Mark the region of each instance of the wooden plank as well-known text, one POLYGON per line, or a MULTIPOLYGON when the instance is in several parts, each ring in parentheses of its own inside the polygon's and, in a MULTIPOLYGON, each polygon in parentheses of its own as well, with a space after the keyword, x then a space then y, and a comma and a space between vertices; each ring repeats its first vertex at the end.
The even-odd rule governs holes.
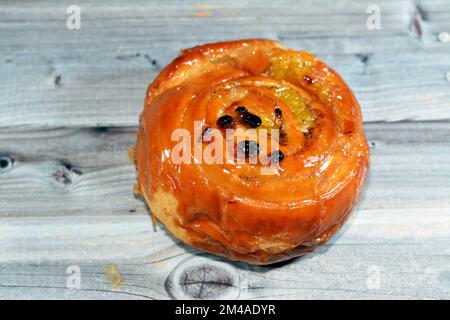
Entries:
POLYGON ((127 149, 135 144, 136 129, 127 129, 113 130, 98 128, 93 129, 69 129, 33 131, 9 130, 2 131, 2 143, 0 153, 13 160, 12 170, 2 173, 0 189, 1 216, 38 216, 45 211, 47 215, 59 216, 62 210, 65 214, 120 214, 126 212, 145 212, 145 206, 139 201, 134 198, 131 187, 135 178, 135 171, 128 158, 127 149), (32 201, 23 201, 24 195, 33 199, 32 201))
POLYGON ((424 215, 424 209, 375 210, 359 210, 333 241, 305 257, 274 266, 258 267, 224 261, 180 245, 160 229, 156 234, 149 231, 149 218, 126 215, 119 217, 93 217, 43 218, 39 219, 27 218, 18 219, 3 218, 0 227, 4 235, 5 225, 10 228, 10 239, 2 239, 8 252, 15 251, 16 259, 3 263, 0 272, 0 298, 152 298, 156 299, 177 298, 218 298, 261 299, 265 298, 304 299, 340 299, 344 298, 397 299, 450 299, 450 255, 448 249, 450 221, 448 213, 441 209, 428 209, 424 215), (80 268, 81 290, 71 290, 66 286, 69 278, 68 269, 72 265, 80 268), (115 285, 107 273, 113 263, 119 271, 121 282, 115 285), (188 273, 188 281, 182 276, 188 273), (203 283, 204 289, 198 287, 203 283))
MULTIPOLYGON (((133 213, 144 214, 146 209, 142 202, 133 196, 132 187, 135 180, 135 171, 128 158, 127 149, 135 144, 136 128, 96 129, 85 128, 81 129, 62 129, 48 130, 6 129, 0 130, 1 149, 0 154, 13 162, 12 167, 4 169, 0 174, 0 217, 39 216, 79 215, 85 214, 94 215, 133 213)), ((371 173, 369 177, 370 186, 366 191, 362 209, 423 208, 448 207, 450 190, 450 151, 448 137, 450 133, 450 126, 446 123, 403 123, 393 126, 381 123, 366 124, 366 133, 371 149, 371 173)))
POLYGON ((0 254, 0 298, 155 298, 231 298, 246 299, 285 298, 289 299, 336 298, 406 299, 423 298, 450 299, 450 217, 448 213, 450 208, 450 148, 448 123, 430 123, 366 124, 366 132, 371 148, 371 175, 364 197, 350 220, 331 242, 306 257, 269 267, 260 267, 228 262, 200 252, 176 241, 160 227, 156 233, 152 231, 151 220, 142 202, 134 198, 131 191, 135 176, 133 167, 128 162, 126 148, 135 142, 135 128, 97 129, 0 129, 1 156, 14 160, 13 166, 0 172, 0 236, 2 247, 0 254), (73 265, 80 267, 81 290, 67 288, 68 268, 73 265), (64 174, 54 175, 56 169, 62 169, 64 174), (111 263, 117 272, 111 276, 111 263))
POLYGON ((450 69, 450 44, 438 42, 437 33, 450 30, 450 12, 447 1, 376 1, 381 8, 382 30, 368 30, 366 26, 367 7, 373 3, 369 0, 348 3, 343 0, 335 1, 331 7, 328 1, 248 1, 242 2, 214 1, 199 5, 196 1, 170 2, 161 0, 149 2, 136 0, 127 2, 90 3, 86 1, 77 1, 82 11, 81 30, 68 30, 65 23, 67 3, 44 1, 37 6, 31 1, 1 3, 0 40, 0 111, 0 127, 21 126, 91 126, 136 126, 142 106, 146 87, 161 69, 175 57, 180 49, 207 42, 241 38, 262 37, 278 39, 291 48, 311 50, 341 73, 354 90, 361 103, 366 121, 437 120, 450 120, 450 84, 445 75, 450 69))
POLYGON ((450 299, 450 198, 450 148, 448 122, 406 123, 389 124, 380 122, 412 120, 449 120, 450 83, 444 77, 450 69, 450 44, 438 41, 438 33, 450 30, 450 11, 446 0, 394 1, 376 1, 381 8, 382 30, 367 30, 366 25, 368 0, 349 3, 345 0, 329 1, 210 1, 206 3, 133 0, 125 3, 116 0, 105 3, 76 2, 82 8, 82 30, 72 31, 65 28, 66 8, 71 2, 41 1, 37 7, 32 1, 3 1, 0 5, 0 190, 0 298, 196 299, 201 298, 261 299, 272 298, 301 299, 325 298, 416 299, 450 299), (331 241, 306 257, 268 267, 259 267, 226 261, 198 251, 175 240, 161 227, 153 233, 149 214, 144 204, 131 193, 136 174, 125 152, 135 141, 137 117, 141 109, 145 87, 179 50, 199 43, 252 37, 266 37, 280 40, 289 47, 312 51, 340 72, 354 90, 362 105, 371 152, 371 174, 363 198, 348 223, 331 241), (72 289, 74 284, 72 270, 80 270, 80 287, 72 289))

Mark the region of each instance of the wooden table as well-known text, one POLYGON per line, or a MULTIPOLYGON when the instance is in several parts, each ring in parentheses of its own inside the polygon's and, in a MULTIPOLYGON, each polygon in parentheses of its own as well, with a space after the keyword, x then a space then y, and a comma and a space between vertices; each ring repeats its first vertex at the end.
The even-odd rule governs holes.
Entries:
POLYGON ((0 298, 91 299, 166 299, 170 298, 309 299, 450 299, 450 45, 444 32, 450 32, 450 4, 447 0, 425 1, 323 1, 209 1, 205 3, 186 1, 111 1, 100 3, 78 1, 1 1, 0 9, 0 298), (143 202, 132 195, 135 170, 128 160, 127 149, 135 143, 136 129, 146 87, 161 69, 177 55, 179 49, 202 43, 250 37, 276 38, 289 47, 311 51, 339 71, 354 90, 362 106, 367 137, 371 148, 371 174, 364 196, 349 222, 330 242, 305 257, 273 266, 260 267, 228 262, 200 252, 173 239, 161 226, 154 233, 149 213, 143 202), (75 2, 81 9, 81 30, 71 30, 66 27, 67 7, 75 2), (378 5, 381 11, 381 29, 368 29, 366 22, 371 12, 370 4, 378 5))

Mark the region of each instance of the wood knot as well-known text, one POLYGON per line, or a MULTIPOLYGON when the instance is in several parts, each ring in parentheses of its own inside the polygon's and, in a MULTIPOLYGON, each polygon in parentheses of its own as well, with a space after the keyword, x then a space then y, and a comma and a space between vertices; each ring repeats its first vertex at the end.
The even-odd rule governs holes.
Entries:
POLYGON ((150 56, 151 55, 145 54, 144 55, 145 59, 154 67, 158 67, 156 68, 161 69, 159 66, 158 61, 150 56))
POLYGON ((422 40, 423 33, 424 29, 424 22, 428 20, 428 18, 425 12, 420 5, 413 5, 412 11, 411 14, 409 26, 409 30, 412 35, 420 40, 422 40))
POLYGON ((95 127, 91 128, 91 132, 95 135, 99 135, 103 134, 108 133, 112 130, 112 128, 107 126, 97 126, 99 127, 95 127))
POLYGON ((72 183, 74 178, 77 176, 82 174, 81 170, 73 165, 72 163, 65 159, 61 159, 56 169, 53 174, 53 176, 57 182, 61 183, 62 184, 67 185, 72 183))
POLYGON ((61 85, 61 83, 62 75, 58 74, 54 76, 54 84, 57 86, 61 85))
POLYGON ((165 283, 165 289, 172 299, 235 299, 239 296, 240 286, 239 274, 238 270, 229 263, 223 261, 219 258, 210 259, 203 257, 194 257, 181 262, 169 275, 165 283))
POLYGON ((372 54, 362 53, 358 53, 354 55, 360 60, 360 62, 366 65, 368 64, 370 59, 371 59, 372 54))
POLYGON ((1 155, 0 153, 0 173, 9 171, 13 167, 14 161, 10 156, 6 155, 1 155))

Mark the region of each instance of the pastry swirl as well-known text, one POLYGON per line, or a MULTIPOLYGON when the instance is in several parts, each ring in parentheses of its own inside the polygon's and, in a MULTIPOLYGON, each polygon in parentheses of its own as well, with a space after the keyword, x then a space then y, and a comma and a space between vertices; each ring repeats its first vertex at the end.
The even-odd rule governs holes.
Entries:
POLYGON ((338 74, 310 53, 286 49, 276 41, 251 39, 203 45, 181 51, 180 55, 162 71, 149 87, 140 119, 135 159, 138 176, 137 192, 143 195, 154 217, 165 225, 174 236, 195 247, 218 255, 255 264, 270 264, 304 254, 328 240, 345 221, 359 196, 368 168, 368 149, 362 128, 361 110, 352 92, 338 74), (272 148, 273 142, 258 141, 232 134, 230 138, 227 134, 229 129, 243 129, 258 133, 267 130, 270 137, 276 136, 276 149, 272 148), (224 161, 204 161, 203 154, 211 154, 211 144, 223 136, 224 161), (193 135, 183 152, 183 163, 173 161, 174 152, 180 156, 179 141, 173 135, 181 129, 193 135), (240 153, 245 161, 237 162, 236 152, 240 153), (275 163, 277 167, 271 171, 262 171, 275 163), (227 149, 230 141, 234 149, 227 149))

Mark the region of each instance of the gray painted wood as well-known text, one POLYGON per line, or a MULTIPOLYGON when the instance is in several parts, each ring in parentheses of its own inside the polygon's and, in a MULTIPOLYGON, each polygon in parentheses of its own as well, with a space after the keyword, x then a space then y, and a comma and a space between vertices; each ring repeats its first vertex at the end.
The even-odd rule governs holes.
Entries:
POLYGON ((447 1, 380 1, 382 30, 366 29, 367 7, 372 1, 285 1, 209 1, 205 4, 188 1, 134 1, 109 1, 104 3, 76 2, 82 9, 82 30, 67 30, 65 25, 67 1, 42 1, 37 5, 30 1, 1 1, 0 7, 0 298, 197 299, 205 298, 258 299, 278 298, 295 299, 450 299, 450 83, 445 76, 450 69, 450 44, 437 41, 441 31, 450 32, 450 9, 447 1), (226 261, 198 251, 175 240, 160 225, 155 233, 145 204, 131 194, 136 172, 128 160, 127 149, 135 143, 137 117, 141 109, 146 86, 180 49, 201 43, 246 37, 266 37, 280 40, 289 47, 313 51, 340 72, 354 90, 363 108, 366 132, 371 148, 371 171, 366 190, 351 219, 333 239, 310 255, 274 266, 260 267, 226 261), (72 281, 80 268, 80 288, 72 281))
POLYGON ((365 125, 372 154, 370 179, 363 198, 348 224, 333 240, 310 255, 275 267, 257 267, 221 261, 212 266, 213 257, 181 244, 167 234, 161 226, 154 232, 149 214, 141 200, 131 194, 136 172, 128 160, 126 149, 135 142, 135 129, 100 130, 96 129, 4 129, 0 131, 3 155, 13 159, 13 167, 0 174, 0 238, 2 242, 0 280, 0 297, 91 298, 235 298, 450 298, 450 197, 450 141, 450 126, 446 123, 376 123, 365 125), (66 289, 67 269, 71 264, 81 268, 81 291, 66 289), (113 263, 120 270, 123 280, 119 286, 113 287, 104 271, 113 263), (194 280, 204 273, 213 278, 201 291, 194 280), (183 282, 180 270, 189 270, 193 281, 183 282), (373 280, 376 275, 380 276, 379 285, 373 280), (217 286, 217 279, 223 281, 223 286, 217 286))
POLYGON ((161 69, 175 57, 180 49, 206 42, 254 37, 278 39, 288 46, 314 52, 340 72, 353 88, 362 105, 365 121, 437 120, 450 118, 450 82, 446 80, 446 74, 450 69, 450 45, 438 41, 438 32, 450 30, 450 12, 447 1, 376 1, 381 9, 381 30, 368 30, 366 8, 374 2, 369 0, 353 2, 330 1, 213 1, 200 5, 194 1, 128 1, 126 6, 117 1, 94 4, 84 1, 76 1, 82 11, 80 30, 67 30, 65 8, 73 1, 53 2, 49 1, 34 5, 30 2, 2 2, 1 7, 0 34, 0 91, 2 96, 0 107, 3 111, 0 126, 135 126, 142 107, 145 88, 161 69), (414 29, 414 20, 420 26, 414 29))
MULTIPOLYGON (((135 170, 128 158, 127 149, 135 144, 136 129, 132 128, 112 129, 83 128, 79 129, 47 129, 41 130, 19 129, 0 129, 1 154, 14 162, 12 168, 1 173, 0 198, 0 217, 53 217, 73 215, 119 215, 132 211, 138 214, 145 213, 146 209, 141 201, 133 197, 132 188, 135 178, 135 170), (25 194, 30 201, 24 201, 25 194)), ((366 132, 371 149, 371 172, 369 184, 371 187, 366 190, 364 201, 361 205, 363 209, 422 208, 445 208, 450 206, 450 148, 450 126, 446 123, 399 123, 394 125, 381 123, 365 124, 366 132)))

